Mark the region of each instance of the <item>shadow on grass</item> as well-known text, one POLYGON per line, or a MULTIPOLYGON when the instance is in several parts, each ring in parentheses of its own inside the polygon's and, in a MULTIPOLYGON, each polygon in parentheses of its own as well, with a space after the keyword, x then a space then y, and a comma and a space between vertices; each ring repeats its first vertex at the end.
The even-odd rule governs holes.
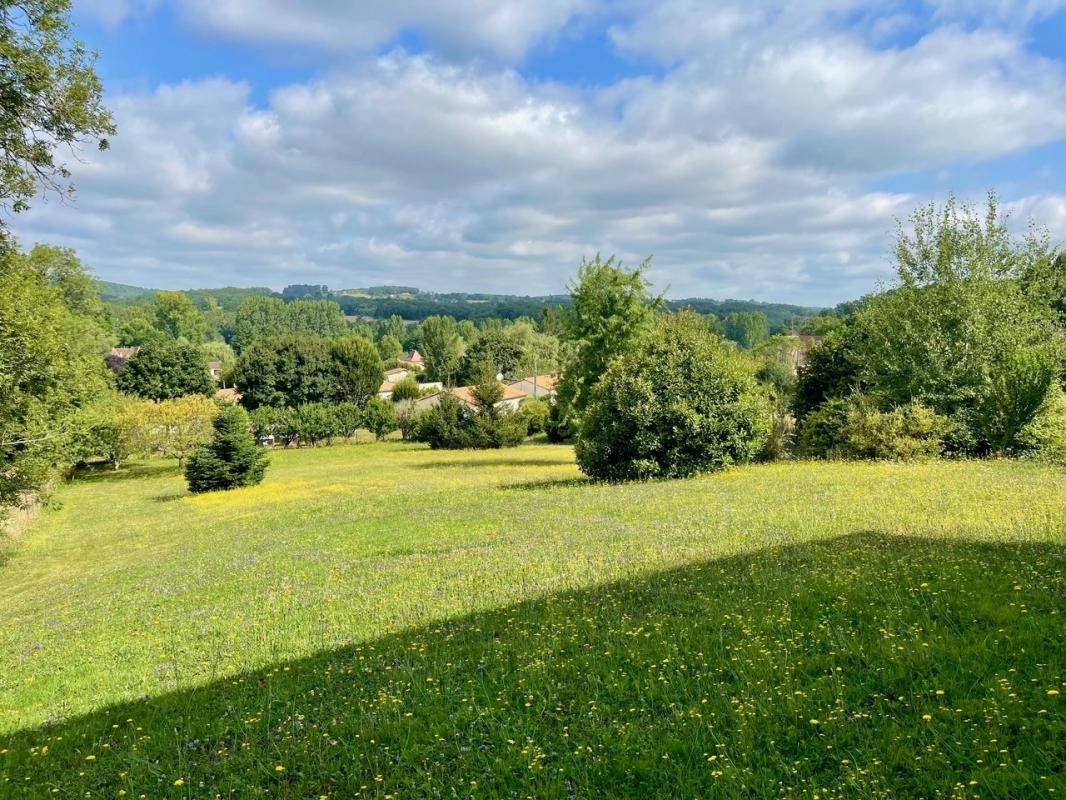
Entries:
POLYGON ((516 491, 531 491, 558 488, 569 488, 583 486, 596 485, 587 478, 583 477, 569 478, 543 479, 521 482, 506 483, 499 486, 500 489, 516 491))
POLYGON ((73 482, 102 482, 106 483, 147 478, 161 477, 170 474, 179 475, 181 471, 176 460, 168 459, 160 459, 144 462, 138 462, 122 466, 116 471, 111 465, 95 464, 82 467, 75 472, 72 478, 73 482))
POLYGON ((502 457, 486 458, 470 457, 470 451, 457 451, 463 453, 468 457, 461 460, 439 460, 420 462, 409 466, 415 469, 436 470, 449 468, 466 470, 479 469, 487 467, 514 467, 567 466, 573 463, 572 458, 510 458, 502 457))
POLYGON ((17 797, 215 797, 650 797, 971 797, 1043 797, 1062 783, 1066 752, 1066 717, 1059 691, 1066 696, 1065 548, 1047 545, 997 545, 901 538, 863 532, 819 543, 776 548, 512 605, 275 665, 196 688, 114 706, 49 728, 21 731, 0 741, 0 794, 17 797))

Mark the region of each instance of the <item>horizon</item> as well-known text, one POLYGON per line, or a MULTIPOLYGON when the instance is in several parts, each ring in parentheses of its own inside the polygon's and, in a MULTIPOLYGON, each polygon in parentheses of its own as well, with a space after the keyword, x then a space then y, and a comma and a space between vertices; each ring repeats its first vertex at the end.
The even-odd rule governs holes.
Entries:
POLYGON ((317 0, 295 11, 279 0, 212 5, 199 0, 77 0, 74 34, 101 53, 98 67, 118 128, 109 152, 82 152, 70 163, 78 192, 73 204, 40 197, 11 226, 26 248, 39 242, 73 247, 104 281, 174 288, 226 284, 416 285, 430 291, 538 295, 559 292, 583 256, 617 254, 631 265, 654 255, 648 275, 656 291, 679 297, 757 297, 770 302, 826 307, 866 294, 891 277, 891 233, 916 205, 955 194, 972 203, 994 187, 1019 228, 1032 218, 1058 246, 1066 239, 1066 1, 957 3, 953 0, 843 0, 792 7, 778 0, 704 8, 688 2, 561 0, 535 7, 511 0, 444 10, 405 0, 385 6, 317 0))

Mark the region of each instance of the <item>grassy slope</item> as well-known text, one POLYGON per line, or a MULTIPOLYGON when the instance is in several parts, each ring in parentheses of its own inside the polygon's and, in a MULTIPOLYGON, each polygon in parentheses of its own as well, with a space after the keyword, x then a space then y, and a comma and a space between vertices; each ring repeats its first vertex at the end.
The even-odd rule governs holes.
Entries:
POLYGON ((438 453, 390 444, 277 453, 264 486, 191 499, 174 467, 154 464, 78 480, 11 550, 0 572, 0 796, 376 796, 586 797, 608 793, 633 796, 1049 796, 1066 782, 1066 652, 1066 475, 1024 464, 766 465, 686 482, 611 487, 582 484, 567 449, 537 445, 496 453, 438 453))

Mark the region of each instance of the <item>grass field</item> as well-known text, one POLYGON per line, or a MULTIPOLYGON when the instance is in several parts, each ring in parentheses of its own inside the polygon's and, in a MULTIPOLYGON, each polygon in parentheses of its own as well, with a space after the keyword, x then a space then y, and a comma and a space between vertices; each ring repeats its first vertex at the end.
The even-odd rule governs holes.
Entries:
POLYGON ((268 798, 908 797, 989 798, 1061 797, 1066 789, 1066 472, 1021 463, 795 464, 756 466, 689 481, 616 487, 582 482, 569 449, 538 444, 503 452, 445 453, 386 443, 276 453, 263 486, 191 498, 174 464, 155 462, 87 475, 66 486, 27 533, 0 547, 0 797, 268 798))

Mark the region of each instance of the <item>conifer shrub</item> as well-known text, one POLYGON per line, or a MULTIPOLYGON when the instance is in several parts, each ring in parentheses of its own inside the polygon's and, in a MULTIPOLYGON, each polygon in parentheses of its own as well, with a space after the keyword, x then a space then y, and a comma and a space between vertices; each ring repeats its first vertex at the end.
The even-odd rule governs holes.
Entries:
POLYGON ((200 493, 256 485, 262 481, 268 462, 266 454, 256 445, 247 412, 239 406, 232 406, 223 410, 213 421, 214 432, 211 441, 197 448, 188 459, 185 469, 185 475, 191 492, 200 493))

